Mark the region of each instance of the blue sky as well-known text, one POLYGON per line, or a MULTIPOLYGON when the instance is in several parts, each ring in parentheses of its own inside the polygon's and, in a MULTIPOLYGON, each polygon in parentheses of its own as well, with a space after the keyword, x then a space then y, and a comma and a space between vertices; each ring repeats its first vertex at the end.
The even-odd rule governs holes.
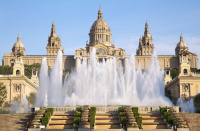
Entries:
POLYGON ((72 0, 19 0, 0 0, 0 48, 0 57, 2 58, 4 53, 10 53, 13 46, 17 39, 18 32, 20 34, 22 43, 23 43, 26 49, 26 55, 46 55, 46 48, 48 36, 50 33, 52 21, 55 20, 57 34, 61 37, 62 46, 64 50, 64 55, 73 55, 78 48, 85 48, 86 41, 89 39, 88 33, 93 23, 97 18, 97 13, 100 5, 103 12, 103 17, 110 27, 112 34, 112 40, 114 43, 116 48, 122 48, 126 50, 126 54, 130 55, 131 51, 135 51, 138 46, 139 38, 144 32, 145 21, 148 20, 151 35, 153 36, 153 41, 157 55, 174 55, 176 45, 179 41, 181 32, 182 32, 184 40, 188 46, 190 51, 198 54, 200 59, 200 1, 196 0, 188 1, 190 0, 125 0, 72 0))

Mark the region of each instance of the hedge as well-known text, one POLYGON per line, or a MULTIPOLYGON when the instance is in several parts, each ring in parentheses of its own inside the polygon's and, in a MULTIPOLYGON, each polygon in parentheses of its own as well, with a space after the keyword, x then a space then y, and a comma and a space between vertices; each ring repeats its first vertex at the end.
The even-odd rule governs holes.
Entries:
POLYGON ((127 121, 127 117, 123 116, 122 116, 120 120, 121 120, 121 125, 122 123, 123 127, 125 126, 127 121))
POLYGON ((90 109, 92 113, 93 111, 96 115, 96 107, 91 107, 90 109))
POLYGON ((124 112, 124 107, 119 107, 118 110, 118 112, 124 112))
POLYGON ((167 107, 161 107, 160 109, 160 113, 163 114, 165 113, 163 112, 167 112, 167 107))
POLYGON ((133 107, 132 110, 134 113, 138 113, 138 107, 133 107))
POLYGON ((134 114, 136 118, 139 117, 139 113, 137 112, 135 113, 134 114))
POLYGON ((55 108, 47 108, 47 112, 48 112, 52 113, 50 114, 53 115, 54 109, 55 108))
POLYGON ((81 112, 82 110, 82 108, 81 107, 77 107, 76 110, 77 112, 81 112))
POLYGON ((48 124, 49 120, 47 117, 43 117, 42 120, 42 125, 46 125, 45 126, 48 124))
POLYGON ((47 108, 46 112, 44 113, 44 117, 42 119, 42 125, 45 125, 45 127, 48 123, 50 119, 51 115, 53 115, 54 108, 47 108))
POLYGON ((79 125, 80 121, 80 117, 74 117, 74 124, 79 125))
POLYGON ((142 117, 136 117, 137 124, 140 125, 142 124, 142 117))
POLYGON ((164 112, 164 114, 163 114, 168 124, 174 125, 173 124, 174 119, 171 113, 169 112, 164 112))
POLYGON ((75 115, 75 117, 80 117, 81 116, 81 112, 76 112, 75 115))
POLYGON ((124 112, 120 112, 120 115, 121 117, 126 115, 125 114, 124 112))
POLYGON ((96 107, 91 107, 90 110, 90 129, 94 129, 95 117, 96 111, 96 107))

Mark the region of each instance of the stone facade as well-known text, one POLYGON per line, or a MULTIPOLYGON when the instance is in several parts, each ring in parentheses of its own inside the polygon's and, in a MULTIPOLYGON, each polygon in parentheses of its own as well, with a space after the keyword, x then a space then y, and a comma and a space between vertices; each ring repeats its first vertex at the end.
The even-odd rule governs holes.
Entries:
POLYGON ((18 98, 21 102, 22 97, 26 97, 30 95, 31 92, 36 93, 38 88, 39 83, 38 78, 37 76, 33 76, 31 80, 24 75, 24 67, 22 59, 22 55, 21 57, 17 56, 17 57, 14 64, 13 69, 13 74, 11 75, 0 75, 0 82, 1 82, 5 85, 7 93, 6 96, 6 101, 9 103, 13 103, 15 99, 16 98, 18 98))
POLYGON ((175 100, 180 97, 188 99, 193 97, 199 93, 200 93, 199 87, 200 85, 200 75, 195 73, 191 72, 190 67, 191 67, 189 63, 189 58, 188 58, 190 53, 186 50, 182 52, 180 57, 181 59, 181 63, 179 69, 179 75, 172 80, 170 76, 170 72, 169 69, 166 69, 166 74, 165 78, 166 90, 171 92, 171 97, 175 100))
MULTIPOLYGON (((81 63, 85 56, 89 62, 90 54, 93 48, 96 48, 97 61, 101 62, 104 58, 106 60, 108 59, 112 60, 115 56, 117 61, 119 59, 125 68, 126 60, 130 57, 126 55, 125 50, 120 48, 116 49, 114 43, 111 43, 111 38, 112 34, 110 28, 107 23, 103 18, 103 13, 101 9, 99 9, 98 14, 97 20, 93 23, 90 29, 89 36, 89 44, 87 43, 85 49, 80 48, 75 51, 75 55, 68 55, 63 55, 63 72, 69 72, 77 68, 81 63)), ((63 54, 64 54, 64 50, 63 52, 60 36, 59 38, 56 33, 55 23, 53 22, 50 35, 48 38, 47 48, 47 55, 25 55, 25 49, 23 44, 20 39, 20 36, 18 36, 17 41, 12 48, 12 52, 4 55, 2 60, 2 64, 5 65, 13 66, 16 58, 16 52, 20 51, 23 55, 23 63, 29 65, 36 63, 41 63, 42 57, 47 57, 48 66, 53 67, 58 50, 62 50, 63 54)), ((196 54, 189 52, 189 49, 186 44, 183 40, 183 36, 181 34, 180 39, 175 49, 175 55, 158 55, 158 59, 160 64, 160 69, 180 67, 180 57, 183 50, 188 50, 188 62, 192 68, 198 68, 198 59, 196 54)), ((139 62, 142 70, 146 70, 151 60, 151 56, 154 51, 154 47, 152 35, 150 34, 149 25, 146 21, 144 34, 139 40, 139 44, 138 48, 136 52, 135 61, 136 67, 137 69, 139 62)))

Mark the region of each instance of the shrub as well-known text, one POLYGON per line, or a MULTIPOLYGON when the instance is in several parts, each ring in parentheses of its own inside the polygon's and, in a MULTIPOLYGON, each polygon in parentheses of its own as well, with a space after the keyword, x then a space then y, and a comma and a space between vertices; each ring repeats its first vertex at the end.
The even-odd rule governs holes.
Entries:
POLYGON ((43 117, 42 120, 42 125, 46 125, 45 126, 48 124, 49 120, 47 117, 43 117))
POLYGON ((90 109, 92 113, 93 111, 96 115, 96 107, 91 107, 90 109))
POLYGON ((136 113, 134 114, 136 118, 139 117, 139 113, 136 113))
POLYGON ((174 119, 172 115, 170 115, 167 119, 168 124, 174 125, 173 124, 174 119))
POLYGON ((124 116, 122 116, 121 119, 121 124, 124 126, 126 124, 127 118, 124 116))
POLYGON ((79 125, 80 121, 80 117, 74 117, 74 124, 79 125))
POLYGON ((47 108, 47 112, 48 112, 52 113, 50 114, 53 115, 54 109, 55 108, 47 108))
POLYGON ((76 112, 75 115, 75 117, 80 117, 81 116, 81 112, 76 112))
POLYGON ((138 113, 138 107, 133 107, 132 110, 134 113, 138 113))
POLYGON ((167 112, 167 107, 161 107, 160 109, 160 113, 163 114, 165 113, 163 112, 167 112))
POLYGON ((125 113, 124 112, 120 112, 120 116, 125 116, 125 113))
POLYGON ((124 112, 124 107, 119 107, 118 110, 118 112, 124 112))
POLYGON ((136 120, 138 125, 141 125, 142 123, 142 117, 137 117, 136 120))
POLYGON ((81 112, 82 110, 82 108, 81 107, 77 107, 76 110, 77 112, 81 112))
POLYGON ((44 117, 48 118, 48 120, 50 120, 51 114, 50 112, 45 112, 44 117))
POLYGON ((90 122, 90 129, 94 129, 95 117, 96 111, 96 107, 91 107, 90 110, 91 111, 90 114, 90 120, 89 118, 90 122))
POLYGON ((139 126, 138 124, 139 129, 143 129, 140 123, 139 126))

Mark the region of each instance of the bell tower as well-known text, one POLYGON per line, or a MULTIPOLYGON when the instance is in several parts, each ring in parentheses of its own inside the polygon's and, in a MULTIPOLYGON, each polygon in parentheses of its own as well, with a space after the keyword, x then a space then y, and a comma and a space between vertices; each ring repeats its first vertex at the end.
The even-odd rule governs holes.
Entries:
POLYGON ((62 48, 61 41, 60 37, 57 36, 55 27, 55 23, 53 22, 52 24, 51 33, 49 37, 48 38, 48 43, 46 48, 47 50, 47 55, 57 55, 58 51, 61 50, 62 50, 63 55, 64 53, 64 52, 62 48))
POLYGON ((147 55, 152 55, 154 51, 154 46, 152 36, 150 34, 148 22, 145 23, 145 29, 144 34, 141 38, 140 36, 139 43, 139 45, 137 51, 136 50, 136 55, 140 56, 147 55))

